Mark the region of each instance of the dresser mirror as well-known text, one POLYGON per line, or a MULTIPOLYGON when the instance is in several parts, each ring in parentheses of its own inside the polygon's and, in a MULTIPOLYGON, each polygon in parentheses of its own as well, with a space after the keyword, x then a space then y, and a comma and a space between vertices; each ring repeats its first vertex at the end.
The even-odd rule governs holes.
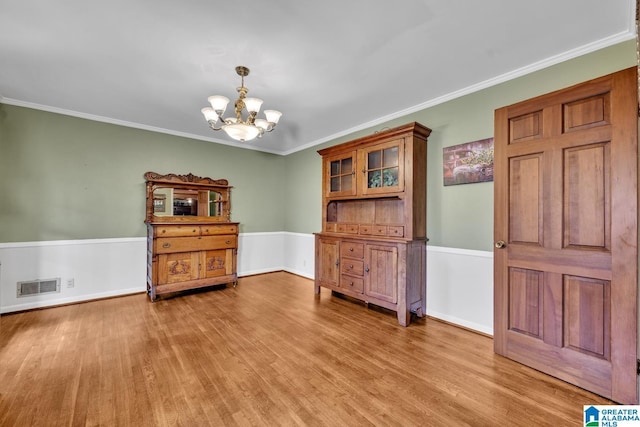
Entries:
POLYGON ((144 176, 146 180, 147 196, 146 222, 215 221, 225 222, 230 220, 230 187, 227 180, 198 177, 191 174, 185 175, 168 174, 163 175, 148 171, 144 176))

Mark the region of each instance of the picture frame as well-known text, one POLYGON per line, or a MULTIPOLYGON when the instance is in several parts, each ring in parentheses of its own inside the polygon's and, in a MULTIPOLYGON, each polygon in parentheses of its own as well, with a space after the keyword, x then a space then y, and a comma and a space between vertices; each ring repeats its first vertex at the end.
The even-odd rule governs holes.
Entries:
POLYGON ((494 145, 494 137, 474 141, 443 148, 443 185, 446 186, 476 183, 493 181, 494 145))

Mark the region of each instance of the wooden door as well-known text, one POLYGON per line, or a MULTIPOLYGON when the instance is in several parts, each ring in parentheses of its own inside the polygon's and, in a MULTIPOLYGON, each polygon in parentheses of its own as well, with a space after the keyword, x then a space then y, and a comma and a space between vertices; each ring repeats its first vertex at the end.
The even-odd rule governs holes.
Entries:
POLYGON ((637 327, 637 105, 636 72, 633 68, 560 91, 497 110, 495 114, 495 167, 494 346, 497 353, 621 403, 637 403, 636 379, 637 327))
POLYGON ((183 282, 200 279, 200 251, 194 251, 192 252, 184 252, 158 255, 158 283, 159 285, 183 282))
POLYGON ((365 294, 383 301, 393 303, 397 303, 398 273, 398 251, 396 246, 367 244, 365 251, 365 294))
POLYGON ((361 190, 361 194, 366 195, 372 195, 404 191, 404 138, 399 139, 376 145, 369 148, 359 150, 358 166, 363 168, 361 169, 362 180, 360 180, 361 190))
POLYGON ((315 282, 315 294, 320 293, 320 285, 327 286, 331 286, 335 288, 339 287, 339 265, 340 243, 338 239, 332 239, 316 236, 316 259, 315 282))
POLYGON ((356 151, 350 151, 350 152, 328 157, 323 160, 323 167, 324 169, 323 176, 326 182, 325 185, 326 192, 325 197, 355 196, 357 188, 356 177, 356 151))
POLYGON ((224 276, 233 274, 233 249, 219 249, 217 250, 212 250, 202 251, 204 258, 203 264, 204 268, 203 277, 208 278, 224 276))

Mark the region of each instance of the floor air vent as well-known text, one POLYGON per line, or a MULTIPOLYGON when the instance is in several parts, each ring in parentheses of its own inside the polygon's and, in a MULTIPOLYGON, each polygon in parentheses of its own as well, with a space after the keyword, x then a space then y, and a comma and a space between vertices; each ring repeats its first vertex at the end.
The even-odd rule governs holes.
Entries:
POLYGON ((17 282, 17 296, 22 297, 40 294, 60 292, 60 278, 53 279, 38 280, 28 281, 17 282))

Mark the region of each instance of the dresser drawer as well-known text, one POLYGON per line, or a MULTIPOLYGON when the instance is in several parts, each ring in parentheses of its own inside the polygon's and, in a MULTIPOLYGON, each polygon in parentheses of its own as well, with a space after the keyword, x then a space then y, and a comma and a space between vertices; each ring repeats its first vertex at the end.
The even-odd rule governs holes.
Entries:
POLYGON ((347 258, 343 258, 341 261, 341 272, 351 274, 362 276, 364 273, 364 265, 363 261, 359 260, 351 259, 347 258))
POLYGON ((167 237, 178 237, 197 236, 201 233, 198 225, 171 225, 169 226, 156 226, 155 228, 154 237, 158 238, 167 237))
POLYGON ((387 226, 383 225, 367 224, 362 224, 364 225, 360 225, 360 234, 367 235, 386 236, 387 234, 387 226))
POLYGON ((342 233, 357 234, 359 228, 358 224, 341 223, 337 223, 337 232, 342 233))
POLYGON ((347 241, 343 241, 340 248, 342 257, 360 258, 361 260, 364 256, 364 244, 360 243, 356 243, 347 241))
POLYGON ((159 254, 168 253, 193 251, 219 249, 233 248, 237 247, 237 236, 233 235, 218 235, 217 236, 191 237, 159 238, 155 240, 155 252, 159 254))
POLYGON ((389 226, 388 229, 388 234, 389 236, 398 237, 404 237, 404 227, 402 226, 389 226))
POLYGON ((234 224, 223 224, 219 225, 201 225, 201 236, 219 235, 224 234, 238 234, 238 226, 234 224))
POLYGON ((340 287, 344 289, 359 293, 363 293, 364 289, 364 282, 362 278, 354 277, 346 275, 341 275, 340 287))

